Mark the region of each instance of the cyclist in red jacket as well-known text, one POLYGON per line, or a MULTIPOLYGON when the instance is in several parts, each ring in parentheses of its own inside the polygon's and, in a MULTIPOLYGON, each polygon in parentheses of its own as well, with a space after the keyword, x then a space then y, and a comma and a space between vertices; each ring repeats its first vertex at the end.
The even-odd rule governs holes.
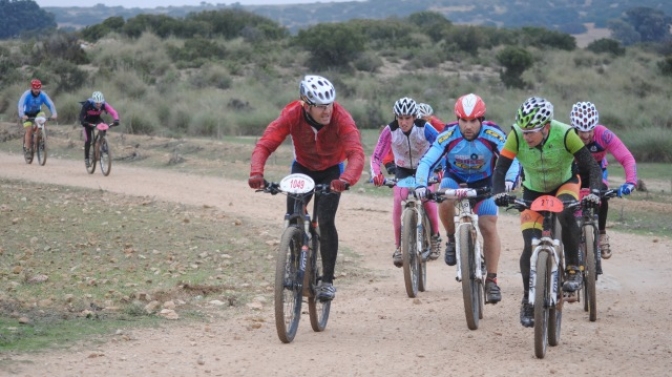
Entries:
MULTIPOLYGON (((248 185, 255 190, 264 187, 264 166, 269 156, 280 146, 287 136, 291 136, 293 144, 295 157, 291 169, 291 173, 302 173, 309 176, 318 184, 329 184, 335 195, 321 195, 317 204, 317 214, 321 238, 321 253, 323 264, 323 278, 317 291, 317 299, 324 301, 333 300, 336 290, 333 284, 334 273, 338 249, 338 235, 335 224, 335 217, 340 198, 340 193, 356 183, 360 178, 364 165, 365 157, 360 138, 360 133, 352 117, 339 103, 335 102, 336 92, 332 83, 323 77, 315 75, 306 75, 299 85, 300 99, 289 103, 281 112, 278 118, 270 123, 257 143, 251 157, 251 166, 248 185), (347 160, 347 164, 341 173, 341 163, 347 160)), ((294 206, 294 200, 288 196, 287 211, 292 213, 294 206)))

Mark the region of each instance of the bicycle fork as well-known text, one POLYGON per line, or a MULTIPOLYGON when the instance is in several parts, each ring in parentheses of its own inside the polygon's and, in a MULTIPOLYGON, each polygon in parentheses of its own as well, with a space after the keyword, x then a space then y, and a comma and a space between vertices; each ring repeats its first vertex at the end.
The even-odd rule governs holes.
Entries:
POLYGON ((559 258, 556 249, 560 244, 560 240, 549 238, 551 237, 542 237, 541 239, 535 238, 532 241, 532 246, 534 249, 531 258, 528 303, 534 305, 535 290, 537 274, 536 273, 536 265, 539 253, 542 252, 548 253, 552 261, 550 289, 551 291, 550 302, 546 303, 549 307, 557 304, 558 289, 559 258))
MULTIPOLYGON (((484 282, 484 277, 485 273, 484 268, 484 261, 481 242, 480 244, 480 232, 476 226, 473 226, 469 235, 472 238, 474 247, 474 257, 475 265, 474 276, 468 278, 472 278, 477 281, 484 282)), ((461 234, 460 228, 478 223, 478 215, 474 214, 464 214, 466 215, 461 215, 455 220, 455 224, 458 224, 456 228, 456 234, 461 234)), ((461 282, 463 278, 461 254, 461 242, 456 242, 456 257, 457 261, 456 276, 456 281, 461 282)))

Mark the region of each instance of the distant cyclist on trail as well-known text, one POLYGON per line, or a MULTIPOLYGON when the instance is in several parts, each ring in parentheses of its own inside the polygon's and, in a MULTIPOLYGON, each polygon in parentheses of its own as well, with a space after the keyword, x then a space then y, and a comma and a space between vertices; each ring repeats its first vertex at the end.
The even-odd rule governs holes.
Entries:
MULTIPOLYGON (((602 169, 602 189, 607 190, 607 161, 606 156, 607 152, 611 153, 623 168, 626 182, 620 186, 617 192, 619 197, 630 194, 635 188, 638 179, 635 159, 623 142, 608 128, 599 124, 599 114, 594 104, 590 102, 577 102, 572 108, 570 115, 570 122, 583 142, 602 169)), ((602 258, 609 259, 612 255, 606 230, 606 224, 608 212, 608 200, 603 200, 598 211, 598 227, 600 235, 599 241, 602 258)), ((588 178, 584 173, 581 177, 581 188, 589 187, 588 178)))
MULTIPOLYGON (((258 189, 265 187, 264 167, 268 158, 283 142, 289 135, 292 139, 295 159, 292 164, 291 172, 309 175, 317 184, 329 184, 333 193, 317 196, 317 215, 321 237, 320 248, 323 264, 323 278, 317 289, 317 300, 326 301, 334 299, 336 291, 333 282, 339 244, 335 220, 340 198, 340 193, 356 183, 360 178, 364 165, 365 157, 359 131, 350 113, 337 102, 335 88, 326 78, 315 75, 306 75, 299 84, 299 99, 288 104, 281 112, 278 118, 270 123, 257 143, 252 154, 250 172, 248 183, 251 188, 258 189), (342 162, 347 161, 345 168, 341 173, 342 162)), ((287 213, 293 213, 294 199, 288 195, 287 206, 287 213)))
POLYGON ((18 102, 18 115, 23 125, 25 131, 24 140, 24 154, 27 156, 32 155, 32 138, 34 122, 27 120, 34 117, 45 116, 41 107, 45 104, 50 111, 52 119, 57 119, 57 113, 55 105, 46 92, 42 91, 42 83, 38 78, 31 81, 31 88, 23 93, 18 102))
POLYGON ((88 157, 90 149, 92 137, 92 132, 95 126, 103 121, 101 117, 102 113, 107 113, 113 118, 113 122, 112 126, 119 126, 119 117, 117 112, 112 105, 106 102, 103 94, 99 91, 95 91, 89 99, 83 102, 79 117, 80 122, 83 128, 85 141, 84 148, 85 164, 88 169, 91 163, 88 157))
MULTIPOLYGON (((418 106, 412 98, 405 97, 396 101, 393 108, 396 119, 386 126, 381 133, 370 160, 371 173, 374 185, 381 186, 385 183, 385 178, 381 170, 385 156, 392 152, 395 166, 395 175, 397 179, 403 179, 409 177, 414 177, 419 162, 422 157, 436 139, 438 132, 432 125, 418 116, 418 106)), ((410 188, 395 186, 392 218, 395 240, 395 250, 393 254, 393 262, 396 267, 402 267, 403 263, 401 251, 401 228, 402 202, 407 196, 410 188)), ((438 216, 436 202, 426 201, 423 205, 431 223, 431 252, 429 258, 434 260, 440 256, 441 239, 439 233, 438 216)))

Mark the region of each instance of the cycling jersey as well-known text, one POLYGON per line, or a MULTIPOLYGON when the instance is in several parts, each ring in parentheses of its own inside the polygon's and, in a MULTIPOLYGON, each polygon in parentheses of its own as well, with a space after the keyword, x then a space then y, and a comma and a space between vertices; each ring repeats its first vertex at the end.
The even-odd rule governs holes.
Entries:
MULTIPOLYGON (((416 174, 416 181, 419 186, 427 186, 429 174, 441 161, 442 157, 446 154, 445 176, 452 176, 462 182, 469 183, 482 180, 492 176, 496 159, 504 145, 505 136, 502 130, 494 123, 490 121, 483 121, 477 138, 470 141, 464 138, 457 123, 446 124, 446 129, 440 134, 420 162, 416 174)), ((518 179, 519 168, 518 161, 514 160, 506 176, 506 180, 514 182, 518 179)))
POLYGON ((18 114, 21 119, 23 116, 34 117, 41 111, 43 105, 46 105, 50 112, 52 117, 57 117, 57 113, 56 108, 53 102, 45 92, 41 91, 35 96, 30 89, 23 93, 18 102, 18 114))
POLYGON ((524 179, 522 183, 524 187, 537 192, 552 192, 572 177, 572 164, 575 154, 584 146, 582 141, 569 125, 552 120, 548 136, 539 146, 531 147, 524 141, 521 129, 514 124, 502 151, 502 156, 512 159, 517 158, 523 167, 524 173, 524 179))
POLYGON ((86 123, 95 124, 101 122, 101 116, 103 112, 108 114, 116 121, 120 120, 117 111, 110 104, 106 102, 101 105, 100 109, 96 108, 94 102, 90 99, 82 103, 82 106, 79 117, 80 122, 83 126, 86 123))
POLYGON ((431 145, 436 139, 438 132, 431 124, 422 119, 415 119, 413 125, 407 133, 403 132, 396 119, 383 129, 380 135, 372 156, 370 164, 372 176, 376 176, 381 173, 380 166, 391 149, 394 156, 394 161, 397 167, 414 170, 416 169, 421 158, 431 145))
POLYGON ((593 141, 585 145, 603 170, 607 168, 608 163, 606 157, 607 152, 611 153, 614 157, 621 165, 625 172, 626 181, 635 184, 637 180, 636 163, 634 158, 631 153, 621 140, 609 129, 602 125, 597 125, 594 130, 593 141))
POLYGON ((323 171, 340 163, 347 160, 347 164, 340 178, 351 185, 355 184, 359 179, 364 166, 365 158, 359 131, 351 115, 336 101, 333 105, 333 113, 329 124, 318 129, 311 126, 304 112, 301 101, 297 100, 287 105, 281 112, 279 117, 270 123, 257 143, 251 158, 251 167, 250 176, 263 175, 265 163, 269 156, 280 146, 287 136, 291 135, 296 161, 302 166, 313 171, 323 171))

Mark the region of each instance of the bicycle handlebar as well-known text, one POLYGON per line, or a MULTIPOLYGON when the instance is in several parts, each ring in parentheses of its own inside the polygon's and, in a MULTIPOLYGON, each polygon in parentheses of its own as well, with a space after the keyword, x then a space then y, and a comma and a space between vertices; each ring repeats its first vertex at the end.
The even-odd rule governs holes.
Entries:
MULTIPOLYGON (((286 192, 280 189, 280 184, 276 182, 270 182, 264 179, 264 188, 256 189, 255 192, 262 192, 269 193, 273 195, 284 192, 286 192)), ((315 192, 325 194, 333 193, 330 184, 316 184, 311 192, 315 192)), ((346 184, 346 190, 349 190, 350 186, 349 184, 346 184)))

